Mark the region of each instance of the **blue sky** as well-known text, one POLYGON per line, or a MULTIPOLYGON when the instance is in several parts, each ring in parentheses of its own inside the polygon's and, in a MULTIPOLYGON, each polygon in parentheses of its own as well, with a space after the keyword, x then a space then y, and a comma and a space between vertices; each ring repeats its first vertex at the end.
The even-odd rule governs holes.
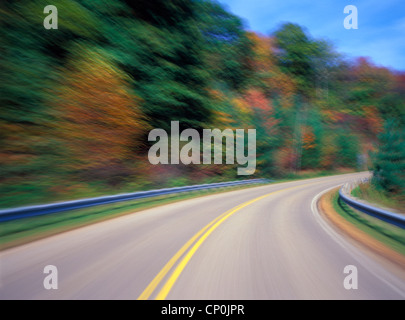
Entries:
POLYGON ((218 0, 230 11, 245 21, 247 29, 266 34, 273 32, 283 22, 293 22, 305 27, 313 37, 327 39, 334 44, 338 52, 342 53, 349 57, 365 56, 370 57, 375 64, 389 67, 399 70, 405 71, 405 0, 218 0), (355 5, 358 10, 358 29, 346 30, 343 26, 343 21, 346 16, 343 12, 345 5, 355 5))

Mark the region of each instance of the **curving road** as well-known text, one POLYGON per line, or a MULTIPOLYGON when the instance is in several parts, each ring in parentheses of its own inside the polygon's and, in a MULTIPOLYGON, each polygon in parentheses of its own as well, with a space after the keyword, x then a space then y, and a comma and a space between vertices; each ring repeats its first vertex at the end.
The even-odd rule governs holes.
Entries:
POLYGON ((327 189, 357 178, 367 176, 366 172, 289 182, 234 191, 192 199, 147 210, 75 230, 5 251, 0 253, 0 299, 227 299, 405 299, 405 271, 390 263, 360 248, 341 235, 320 216, 316 208, 317 195, 327 189), (43 272, 45 265, 55 265, 58 269, 58 290, 46 290, 42 284, 45 276, 43 272), (342 284, 347 275, 342 272, 346 265, 355 265, 358 270, 358 290, 346 290, 342 284))

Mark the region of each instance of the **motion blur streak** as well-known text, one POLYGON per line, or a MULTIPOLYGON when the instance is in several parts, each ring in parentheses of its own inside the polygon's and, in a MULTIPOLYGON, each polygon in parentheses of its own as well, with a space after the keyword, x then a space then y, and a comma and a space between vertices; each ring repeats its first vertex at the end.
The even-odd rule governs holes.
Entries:
MULTIPOLYGON (((403 212, 405 195, 405 72, 376 65, 367 57, 345 58, 331 42, 313 37, 304 25, 274 20, 274 32, 264 35, 249 31, 242 20, 215 0, 52 0, 59 16, 56 30, 44 28, 46 0, 1 0, 0 7, 1 58, 0 63, 0 209, 157 189, 240 180, 237 164, 209 164, 151 164, 147 154, 153 145, 147 136, 156 127, 170 133, 172 122, 179 122, 179 130, 194 129, 202 136, 204 128, 232 132, 239 129, 256 131, 255 172, 248 178, 290 179, 367 170, 374 171, 370 182, 353 190, 360 197, 403 212)), ((312 198, 323 190, 364 174, 355 174, 263 186, 186 200, 124 216, 0 252, 0 298, 47 299, 155 298, 189 250, 211 230, 193 253, 164 296, 169 299, 368 298, 402 298, 404 272, 373 257, 366 261, 363 255, 350 254, 315 222, 311 209, 312 198), (346 265, 358 266, 359 290, 344 290, 343 270, 346 265), (48 265, 58 267, 58 290, 44 290, 44 267, 48 265), (238 209, 238 214, 220 216, 235 207, 269 193, 273 194, 238 209)), ((43 235, 88 222, 92 215, 102 219, 126 213, 125 207, 108 207, 82 212, 57 215, 1 222, 0 227, 0 244, 43 235)), ((133 204, 137 209, 160 202, 154 202, 133 204)), ((249 150, 246 138, 238 150, 249 150)), ((180 141, 177 149, 182 151, 188 141, 180 141)), ((174 151, 169 160, 178 159, 174 151)), ((202 159, 201 149, 195 155, 202 159)))
POLYGON ((172 121, 180 122, 180 132, 187 128, 198 130, 201 136, 204 128, 257 130, 257 165, 253 178, 277 178, 290 177, 304 172, 367 169, 370 162, 369 151, 375 149, 374 144, 386 121, 396 119, 388 127, 397 129, 402 136, 387 135, 381 144, 386 146, 377 167, 381 169, 383 189, 403 197, 404 180, 400 173, 404 169, 395 161, 394 147, 403 158, 405 111, 405 76, 402 72, 375 65, 367 58, 345 59, 329 42, 312 37, 305 27, 290 23, 281 24, 271 35, 261 35, 247 30, 242 20, 214 0, 158 0, 152 1, 100 0, 52 1, 59 14, 58 30, 44 29, 44 9, 50 2, 43 0, 2 0, 0 28, 2 36, 0 115, 0 207, 10 207, 177 186, 237 180, 237 165, 204 164, 152 165, 148 160, 148 152, 152 144, 147 138, 150 131, 158 127, 169 133, 172 121), (391 156, 393 165, 386 169, 384 159, 391 156))
MULTIPOLYGON (((202 229, 202 231, 209 228, 209 230, 203 234, 194 246, 193 246, 173 272, 173 273, 170 277, 157 296, 157 299, 161 300, 165 299, 178 278, 183 270, 194 254, 201 245, 210 234, 222 223, 232 215, 241 209, 255 202, 275 193, 282 191, 282 189, 259 197, 244 203, 240 205, 225 213, 218 218, 202 229)), ((283 190, 288 190, 295 187, 291 187, 283 190)), ((198 234, 202 234, 201 230, 198 234)))
POLYGON ((320 191, 369 174, 360 173, 283 183, 197 198, 144 211, 55 236, 2 252, 0 256, 2 264, 2 284, 0 298, 5 299, 19 298, 28 299, 136 299, 171 258, 200 230, 222 214, 240 204, 276 191, 280 191, 242 208, 215 229, 194 254, 168 294, 168 299, 359 299, 402 299, 405 291, 404 272, 388 262, 384 261, 346 241, 345 246, 341 246, 318 223, 311 211, 311 201, 320 191), (42 283, 44 278, 43 267, 49 264, 55 265, 59 271, 59 290, 45 290, 42 283), (343 286, 344 275, 343 270, 346 265, 356 265, 359 275, 359 290, 346 290, 343 286))

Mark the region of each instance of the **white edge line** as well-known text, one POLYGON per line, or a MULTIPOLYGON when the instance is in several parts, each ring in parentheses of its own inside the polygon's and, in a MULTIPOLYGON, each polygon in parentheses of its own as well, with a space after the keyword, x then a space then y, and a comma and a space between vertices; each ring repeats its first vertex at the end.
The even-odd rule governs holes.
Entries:
POLYGON ((405 298, 405 293, 404 289, 398 287, 391 282, 401 282, 400 280, 391 274, 387 271, 379 264, 374 260, 371 259, 358 249, 351 244, 333 229, 321 216, 317 207, 317 203, 319 199, 322 195, 335 188, 343 184, 340 184, 335 186, 331 187, 320 192, 312 199, 311 205, 311 209, 315 219, 329 236, 350 254, 361 266, 367 270, 374 276, 387 285, 401 296, 405 298), (378 271, 374 271, 373 269, 378 269, 378 271), (382 273, 384 275, 379 275, 378 273, 382 273), (390 280, 386 280, 387 277, 390 280))

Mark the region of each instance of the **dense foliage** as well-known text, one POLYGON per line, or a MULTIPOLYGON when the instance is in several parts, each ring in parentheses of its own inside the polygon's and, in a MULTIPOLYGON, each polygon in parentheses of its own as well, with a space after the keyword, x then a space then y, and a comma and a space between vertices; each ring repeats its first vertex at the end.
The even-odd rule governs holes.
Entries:
POLYGON ((386 131, 380 138, 381 151, 374 162, 378 183, 384 188, 393 192, 403 192, 403 141, 398 143, 397 136, 403 137, 405 108, 405 74, 372 64, 366 57, 347 62, 325 40, 312 38, 306 30, 296 24, 286 23, 270 36, 246 31, 241 20, 222 7, 219 3, 208 0, 145 1, 101 0, 53 1, 59 12, 58 30, 46 30, 43 26, 45 0, 4 0, 1 5, 1 37, 0 188, 3 206, 95 194, 238 178, 233 165, 151 165, 146 156, 151 143, 146 139, 151 128, 170 130, 170 121, 180 121, 181 128, 194 128, 200 131, 204 128, 257 128, 257 168, 255 176, 281 177, 304 170, 334 170, 340 168, 365 169, 369 163, 368 154, 382 131, 384 120, 397 119, 396 132, 386 131))
POLYGON ((372 181, 375 186, 383 191, 396 196, 400 201, 405 202, 405 130, 401 127, 397 121, 391 120, 385 124, 384 131, 379 136, 379 143, 378 148, 373 157, 372 170, 373 168, 373 177, 372 181))

